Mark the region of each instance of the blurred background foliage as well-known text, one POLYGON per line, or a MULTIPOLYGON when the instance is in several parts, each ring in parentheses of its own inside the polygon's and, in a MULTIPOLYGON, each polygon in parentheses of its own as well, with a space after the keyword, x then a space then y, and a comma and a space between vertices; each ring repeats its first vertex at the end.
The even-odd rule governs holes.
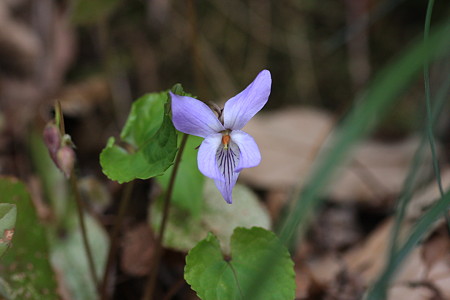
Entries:
MULTIPOLYGON (((42 104, 47 106, 56 98, 61 100, 67 113, 86 118, 86 111, 90 111, 89 117, 107 117, 112 112, 116 118, 105 121, 101 128, 107 129, 109 125, 120 126, 124 123, 131 102, 146 92, 163 90, 181 81, 187 90, 205 100, 223 101, 235 94, 264 67, 272 71, 274 82, 269 109, 301 104, 324 108, 340 114, 346 113, 358 93, 362 91, 374 73, 391 61, 417 37, 421 36, 426 6, 426 2, 417 0, 409 1, 393 0, 299 1, 291 0, 207 1, 122 0, 22 1, 4 1, 0 7, 3 17, 0 65, 1 105, 5 115, 20 114, 19 118, 11 117, 15 121, 30 119, 42 104)), ((396 136, 401 135, 413 128, 418 104, 423 95, 421 84, 417 84, 393 112, 383 134, 396 136)), ((446 1, 437 1, 432 24, 448 17, 449 6, 446 1)), ((14 124, 14 128, 19 129, 24 124, 14 124)))
MULTIPOLYGON (((328 113, 324 122, 311 111, 303 112, 306 119, 315 117, 318 125, 309 128, 295 127, 289 132, 300 144, 287 144, 286 149, 295 145, 295 160, 313 160, 312 153, 301 149, 311 129, 335 127, 360 98, 377 72, 396 60, 415 41, 422 39, 427 1, 373 0, 314 1, 310 0, 181 0, 2 0, 0 4, 0 175, 15 175, 27 183, 39 218, 51 226, 50 250, 54 264, 65 270, 73 268, 64 262, 74 248, 80 258, 83 250, 71 245, 78 244, 79 236, 72 223, 73 206, 65 180, 49 159, 40 139, 43 127, 52 116, 52 107, 56 99, 60 100, 65 117, 67 131, 77 146, 77 171, 80 175, 80 187, 90 212, 91 239, 103 242, 116 212, 122 188, 115 182, 108 181, 101 171, 99 155, 110 136, 118 137, 133 102, 145 93, 166 90, 180 81, 185 90, 203 100, 222 103, 240 91, 263 69, 270 69, 273 79, 271 98, 262 113, 281 112, 276 121, 258 124, 263 130, 257 140, 270 135, 269 146, 280 134, 275 125, 289 119, 295 125, 299 115, 288 116, 281 110, 300 106, 319 109, 328 113)), ((371 144, 362 149, 358 164, 364 162, 366 170, 357 175, 372 184, 370 193, 375 199, 351 202, 364 196, 344 187, 344 201, 330 204, 317 218, 310 243, 296 253, 297 262, 326 249, 333 251, 351 248, 391 213, 405 173, 395 174, 395 181, 376 172, 383 163, 388 167, 400 162, 405 169, 417 144, 411 143, 407 151, 371 144), (334 229, 339 229, 334 222, 347 224, 346 231, 355 234, 345 242, 333 244, 334 229), (384 188, 391 182, 395 182, 397 189, 384 188), (371 160, 375 152, 381 153, 381 158, 371 160)), ((141 248, 124 248, 126 262, 119 267, 115 299, 137 299, 150 265, 152 234, 149 226, 137 226, 147 222, 147 205, 161 194, 161 188, 152 181, 139 181, 135 184, 124 232, 126 240, 136 239, 141 248), (135 261, 136 253, 144 252, 147 262, 135 261)), ((374 134, 377 139, 398 141, 423 127, 424 97, 423 80, 419 76, 384 117, 374 134)), ((274 178, 259 183, 248 176, 246 180, 253 186, 262 197, 272 220, 278 219, 282 200, 291 197, 293 186, 305 177, 297 174, 287 184, 275 184, 274 178)), ((448 56, 431 67, 432 94, 448 78, 450 62, 448 56)), ((166 267, 165 287, 178 280, 185 259, 171 252, 166 267)), ((436 1, 430 28, 450 18, 449 1, 436 1)), ((438 124, 438 134, 444 146, 440 154, 448 159, 449 119, 444 117, 438 124)), ((76 286, 80 284, 79 277, 68 280, 67 289, 81 299, 86 296, 76 294, 76 286)), ((102 268, 107 253, 104 245, 97 248, 98 268, 102 268)), ((357 279, 346 279, 355 286, 355 295, 363 293, 357 279)), ((310 142, 316 149, 323 140, 319 132, 310 142)), ((88 266, 77 264, 81 275, 88 266)), ((92 286, 84 291, 91 295, 95 293, 92 286)), ((329 197, 336 200, 340 194, 334 193, 329 197)), ((378 248, 371 257, 379 257, 378 248)), ((282 174, 295 174, 286 169, 282 174)), ((310 283, 311 290, 318 288, 310 283)), ((289 162, 283 166, 296 165, 289 162)))

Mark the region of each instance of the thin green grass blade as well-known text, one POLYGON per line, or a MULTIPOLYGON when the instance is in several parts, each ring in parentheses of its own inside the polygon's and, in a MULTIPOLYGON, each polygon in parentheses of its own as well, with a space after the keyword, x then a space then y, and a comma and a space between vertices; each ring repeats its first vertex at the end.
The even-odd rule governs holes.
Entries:
POLYGON ((421 240, 428 231, 431 226, 440 218, 442 217, 443 212, 447 210, 450 203, 450 192, 447 192, 444 196, 429 209, 418 221, 413 228, 407 240, 404 244, 394 255, 392 260, 387 266, 385 270, 369 292, 365 300, 381 300, 386 299, 386 292, 390 282, 395 274, 395 272, 408 255, 421 240))
MULTIPOLYGON (((410 179, 417 177, 418 172, 417 167, 418 163, 421 159, 427 140, 429 143, 433 161, 433 167, 441 196, 444 197, 444 192, 440 176, 440 171, 436 151, 433 130, 445 103, 450 89, 450 80, 447 80, 441 87, 435 101, 435 105, 432 110, 431 101, 431 94, 429 70, 429 61, 426 56, 423 61, 425 66, 423 70, 425 87, 426 115, 427 113, 425 131, 422 137, 421 143, 416 153, 412 167, 405 182, 405 186, 402 197, 399 200, 399 205, 391 238, 391 247, 385 268, 377 281, 369 292, 366 299, 374 300, 377 299, 385 299, 390 280, 392 279, 397 269, 421 238, 429 229, 433 222, 427 222, 427 214, 425 214, 412 231, 408 239, 400 249, 398 246, 398 239, 399 233, 407 205, 412 195, 411 191, 414 184, 410 179)), ((429 46, 428 41, 430 26, 432 9, 434 4, 433 0, 428 3, 424 34, 424 44, 429 46)), ((445 207, 446 200, 441 198, 436 205, 443 207, 440 212, 429 209, 428 214, 438 213, 437 217, 441 216, 444 212, 448 222, 448 214, 445 213, 448 209, 448 203, 445 207)))
MULTIPOLYGON (((353 145, 363 137, 368 134, 386 110, 395 102, 396 98, 418 74, 422 66, 423 58, 428 54, 431 61, 447 52, 450 41, 449 31, 450 23, 446 23, 435 30, 429 38, 430 52, 423 42, 416 44, 404 55, 378 75, 367 93, 339 127, 333 140, 331 150, 324 153, 320 156, 317 167, 293 207, 290 213, 283 224, 280 234, 280 240, 289 246, 299 229, 303 232, 307 225, 309 217, 322 201, 321 197, 335 170, 343 161, 353 145)), ((249 289, 243 291, 245 299, 258 299, 259 287, 263 285, 267 277, 262 274, 254 279, 249 289)), ((276 255, 269 255, 267 259, 267 270, 270 270, 270 266, 277 263, 276 255)))
MULTIPOLYGON (((393 229, 390 241, 390 248, 386 265, 380 278, 390 278, 399 264, 397 261, 399 252, 398 239, 401 225, 403 221, 407 205, 412 197, 415 183, 418 177, 421 164, 425 152, 428 139, 427 132, 427 128, 425 128, 422 138, 414 156, 412 163, 403 187, 401 196, 399 198, 397 206, 393 229)), ((446 103, 450 89, 450 80, 448 80, 438 91, 431 117, 431 126, 434 127, 446 103)), ((381 284, 377 284, 370 293, 375 293, 377 296, 386 293, 387 285, 381 284)), ((405 256, 409 254, 409 252, 403 252, 405 256)), ((382 298, 372 298, 375 299, 384 299, 382 298)), ((403 260, 404 256, 399 258, 403 260)))
MULTIPOLYGON (((389 258, 392 258, 397 248, 398 237, 401 223, 402 223, 407 205, 412 197, 415 184, 418 179, 420 167, 425 153, 427 142, 427 134, 428 128, 426 127, 422 136, 421 140, 413 158, 410 169, 404 183, 401 194, 398 200, 394 224, 390 242, 390 251, 389 258)), ((435 106, 431 114, 430 121, 430 126, 434 127, 442 111, 447 99, 448 93, 450 90, 450 81, 448 81, 439 89, 435 102, 435 106)))
MULTIPOLYGON (((435 140, 433 132, 432 116, 431 107, 431 96, 430 77, 429 64, 428 60, 424 60, 424 78, 425 96, 427 119, 427 134, 430 146, 432 157, 433 163, 433 167, 435 174, 436 179, 441 197, 443 196, 444 190, 442 184, 441 175, 438 157, 437 159, 435 140)), ((433 9, 434 4, 434 0, 430 0, 428 3, 426 18, 425 22, 424 37, 424 43, 427 43, 429 35, 431 21, 431 17, 433 9)), ((446 219, 449 233, 450 231, 450 216, 447 214, 445 214, 446 219)))
POLYGON ((387 109, 395 102, 396 98, 416 76, 421 68, 424 57, 428 54, 431 60, 449 51, 450 36, 448 33, 450 29, 449 23, 445 23, 429 37, 428 45, 421 42, 414 46, 403 56, 379 74, 367 93, 345 120, 337 131, 330 150, 319 157, 319 164, 312 175, 287 219, 281 232, 281 240, 288 243, 292 239, 298 228, 303 229, 307 224, 307 218, 320 203, 320 198, 332 176, 333 171, 344 161, 346 155, 354 144, 369 132, 387 109))

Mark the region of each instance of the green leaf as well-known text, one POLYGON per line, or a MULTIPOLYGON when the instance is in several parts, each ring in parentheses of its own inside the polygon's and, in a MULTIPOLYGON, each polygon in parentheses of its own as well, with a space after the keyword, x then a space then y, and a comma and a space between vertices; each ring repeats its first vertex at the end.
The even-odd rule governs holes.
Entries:
POLYGON ((155 93, 147 94, 141 97, 132 104, 132 107, 127 120, 121 132, 121 139, 137 148, 142 146, 145 142, 157 132, 163 120, 164 112, 164 105, 168 99, 167 92, 162 92, 160 93, 155 93))
POLYGON ((17 212, 16 205, 7 203, 0 203, 0 258, 10 245, 14 234, 14 227, 15 225, 17 212))
MULTIPOLYGON (((180 208, 185 210, 195 217, 199 216, 202 209, 203 199, 203 191, 204 177, 197 168, 197 150, 203 140, 202 138, 194 136, 190 136, 187 140, 178 170, 178 174, 175 179, 175 183, 172 194, 172 203, 180 208)), ((173 169, 172 166, 162 175, 155 178, 162 185, 164 189, 167 189, 173 169)), ((171 89, 172 92, 179 95, 193 97, 191 94, 185 92, 180 84, 175 84, 171 89)), ((183 135, 179 133, 179 144, 183 136, 183 135)))
POLYGON ((171 89, 171 92, 178 95, 183 96, 187 96, 191 97, 196 98, 196 97, 189 93, 185 92, 181 84, 180 83, 176 83, 171 89))
MULTIPOLYGON (((248 227, 257 226, 269 229, 271 225, 269 214, 264 207, 260 204, 256 195, 248 188, 239 184, 234 187, 233 194, 234 203, 231 205, 226 203, 212 180, 205 180, 203 195, 204 206, 200 218, 191 214, 187 211, 175 206, 171 208, 163 242, 163 246, 181 251, 188 251, 193 247, 209 233, 207 232, 212 232, 217 236, 224 246, 225 252, 229 254, 229 239, 233 231, 237 227, 248 227)), ((161 203, 157 202, 151 204, 150 211, 150 222, 153 229, 157 232, 161 223, 162 215, 162 207, 161 203)))
POLYGON ((109 15, 115 10, 120 2, 119 0, 94 0, 96 1, 88 0, 76 0, 74 4, 73 11, 72 20, 75 24, 86 25, 94 24, 102 19, 106 18, 109 15))
MULTIPOLYGON (((203 204, 203 189, 205 178, 198 169, 197 164, 197 154, 198 150, 196 149, 201 143, 203 139, 195 136, 189 136, 181 160, 176 178, 172 196, 172 203, 182 209, 186 210, 195 217, 199 217, 203 204)), ((156 177, 156 180, 162 185, 164 189, 167 189, 173 167, 172 166, 161 176, 156 177)))
POLYGON ((261 293, 257 299, 264 300, 274 300, 295 299, 295 280, 294 265, 287 250, 273 233, 262 228, 254 227, 250 229, 242 228, 236 228, 231 239, 231 260, 226 260, 221 252, 219 240, 214 235, 210 234, 189 252, 186 258, 185 279, 203 300, 225 300, 242 299, 242 290, 248 288, 252 278, 262 272, 267 274, 268 278, 267 283, 261 289, 261 293), (279 263, 273 266, 270 273, 263 269, 268 252, 274 251, 279 258, 279 263))
POLYGON ((162 175, 172 163, 175 157, 177 150, 177 133, 170 118, 168 114, 166 113, 160 128, 158 130, 152 139, 142 147, 144 157, 154 170, 154 172, 160 173, 154 175, 162 175))
POLYGON ((112 136, 108 141, 107 145, 100 154, 100 162, 103 172, 107 177, 120 183, 128 182, 137 178, 140 179, 147 179, 153 176, 160 175, 162 172, 154 172, 153 166, 149 164, 143 155, 142 150, 131 154, 121 147, 114 145, 115 140, 112 136))
POLYGON ((100 155, 100 161, 104 174, 112 180, 118 181, 119 183, 128 182, 134 179, 146 179, 163 174, 172 163, 177 150, 176 145, 177 136, 174 128, 167 113, 164 109, 164 105, 167 105, 167 92, 160 92, 146 95, 137 100, 132 106, 131 112, 123 129, 121 135, 122 140, 129 143, 130 152, 115 144, 115 139, 111 137, 100 155))
POLYGON ((15 179, 9 178, 0 178, 0 202, 15 204, 18 212, 17 217, 13 243, 10 250, 6 252, 0 261, 0 276, 8 283, 11 288, 14 299, 40 300, 43 299, 50 300, 59 298, 57 294, 57 287, 53 271, 49 263, 48 254, 48 247, 46 233, 43 227, 37 218, 34 206, 24 185, 15 179))

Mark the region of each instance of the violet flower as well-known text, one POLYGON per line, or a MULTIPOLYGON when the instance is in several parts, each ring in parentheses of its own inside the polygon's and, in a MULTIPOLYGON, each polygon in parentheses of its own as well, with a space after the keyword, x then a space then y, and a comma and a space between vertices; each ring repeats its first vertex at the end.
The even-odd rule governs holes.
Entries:
POLYGON ((172 100, 172 120, 176 129, 187 134, 195 135, 205 138, 199 148, 197 161, 199 170, 206 176, 212 178, 227 203, 232 203, 232 190, 242 169, 257 166, 261 160, 260 152, 253 138, 248 134, 241 130, 245 125, 257 112, 261 110, 268 100, 271 89, 271 76, 269 70, 263 70, 247 88, 237 95, 227 101, 223 109, 217 111, 218 117, 205 103, 190 97, 177 95, 170 93, 172 100))

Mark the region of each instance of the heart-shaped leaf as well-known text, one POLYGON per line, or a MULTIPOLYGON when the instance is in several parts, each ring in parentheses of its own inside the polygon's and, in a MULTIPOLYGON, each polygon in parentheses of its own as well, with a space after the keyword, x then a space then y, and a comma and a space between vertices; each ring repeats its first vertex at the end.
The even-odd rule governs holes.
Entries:
POLYGON ((115 144, 115 139, 111 137, 100 155, 100 162, 104 173, 112 180, 118 181, 119 183, 128 182, 134 179, 146 179, 163 174, 172 163, 177 150, 177 134, 170 119, 167 104, 168 96, 166 91, 159 93, 154 93, 145 95, 133 103, 128 119, 122 130, 121 137, 123 141, 127 142, 129 151, 115 144))
POLYGON ((159 128, 162 122, 164 114, 164 105, 166 102, 168 97, 167 92, 162 92, 160 93, 152 93, 146 94, 138 99, 133 103, 127 120, 121 132, 121 139, 131 145, 137 148, 142 146, 145 142, 147 140, 155 134, 159 128))
POLYGON ((225 259, 221 251, 219 240, 212 234, 200 242, 191 250, 186 258, 185 279, 197 293, 202 300, 243 300, 243 293, 249 289, 253 279, 263 274, 268 277, 264 286, 260 288, 260 294, 256 296, 258 300, 293 300, 295 295, 295 275, 292 261, 287 250, 273 233, 262 228, 255 227, 248 229, 239 227, 235 229, 231 241, 231 260, 225 259), (268 259, 273 252, 277 257, 277 264, 273 265, 271 269, 266 269, 268 259))

